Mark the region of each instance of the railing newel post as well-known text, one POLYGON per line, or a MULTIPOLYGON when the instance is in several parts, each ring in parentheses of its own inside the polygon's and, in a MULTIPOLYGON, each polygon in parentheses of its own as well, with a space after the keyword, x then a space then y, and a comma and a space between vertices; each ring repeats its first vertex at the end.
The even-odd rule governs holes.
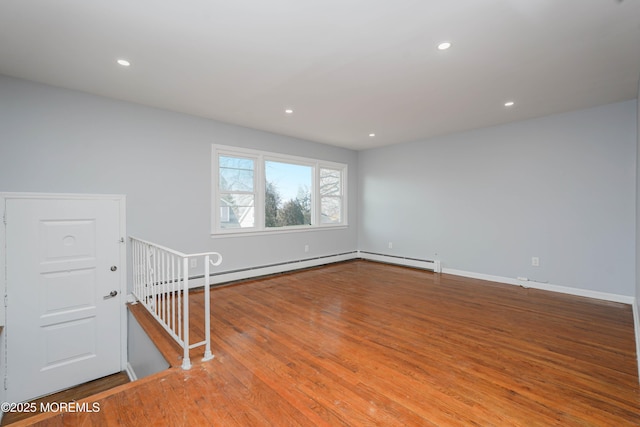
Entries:
POLYGON ((205 319, 204 317, 205 328, 204 326, 205 334, 205 350, 204 354, 203 361, 207 361, 213 359, 213 355, 211 351, 210 334, 211 334, 210 327, 210 286, 209 282, 210 274, 210 255, 206 254, 204 262, 205 263, 204 282, 204 306, 205 314, 204 312, 205 319))
POLYGON ((184 316, 183 326, 184 330, 183 335, 183 345, 184 353, 182 367, 185 370, 191 369, 191 365, 189 353, 190 346, 189 335, 189 290, 188 283, 189 281, 188 276, 189 258, 185 256, 183 259, 183 300, 184 306, 183 310, 184 316))

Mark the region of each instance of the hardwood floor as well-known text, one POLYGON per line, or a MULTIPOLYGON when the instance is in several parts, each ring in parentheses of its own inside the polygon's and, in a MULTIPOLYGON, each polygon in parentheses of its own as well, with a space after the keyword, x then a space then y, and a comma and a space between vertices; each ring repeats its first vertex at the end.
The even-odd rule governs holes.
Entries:
POLYGON ((18 421, 25 420, 32 417, 41 412, 42 407, 47 408, 47 404, 53 403, 78 401, 82 399, 114 388, 130 382, 129 378, 126 372, 121 372, 111 375, 70 388, 29 402, 29 408, 34 408, 34 411, 11 412, 5 413, 2 419, 1 426, 13 425, 18 421))
MULTIPOLYGON (((171 369, 89 399, 100 404, 100 412, 37 415, 30 422, 43 426, 165 425, 274 426, 404 426, 640 426, 640 399, 631 306, 363 261, 354 261, 212 289, 212 362, 198 363, 194 352, 192 370, 171 369)), ((194 314, 203 297, 191 298, 194 314)), ((192 335, 203 334, 194 326, 192 335)))

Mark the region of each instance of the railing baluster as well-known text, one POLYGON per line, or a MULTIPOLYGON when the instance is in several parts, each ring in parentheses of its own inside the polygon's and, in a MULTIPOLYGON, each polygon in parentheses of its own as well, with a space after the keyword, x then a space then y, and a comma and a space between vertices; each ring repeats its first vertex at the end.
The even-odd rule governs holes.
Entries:
POLYGON ((160 316, 160 294, 158 291, 158 273, 159 269, 158 263, 159 259, 158 254, 158 249, 154 247, 153 250, 153 266, 152 271, 153 281, 152 285, 153 293, 155 302, 154 303, 155 311, 157 316, 160 316))
POLYGON ((177 259, 177 263, 178 273, 177 277, 178 297, 177 303, 178 311, 178 329, 177 329, 180 340, 182 340, 183 335, 182 332, 183 328, 182 327, 182 310, 181 301, 182 295, 181 291, 182 283, 182 265, 179 259, 177 259))
POLYGON ((176 324, 176 320, 175 318, 176 314, 175 305, 175 286, 176 282, 175 271, 175 255, 171 254, 170 257, 171 261, 170 265, 171 271, 170 275, 171 279, 171 295, 170 302, 171 300, 170 307, 170 315, 171 321, 170 328, 175 331, 176 324))
POLYGON ((144 262, 145 284, 145 304, 147 304, 151 301, 150 297, 151 277, 151 250, 149 245, 143 243, 144 251, 144 258, 145 256, 144 262))
POLYGON ((165 323, 167 322, 167 315, 166 311, 167 299, 167 281, 166 283, 167 278, 165 266, 166 262, 166 256, 167 254, 163 252, 161 255, 162 273, 162 318, 165 323))
POLYGON ((133 265, 133 289, 134 295, 137 291, 137 273, 136 269, 138 268, 139 264, 136 251, 137 251, 137 246, 135 241, 132 241, 131 244, 132 257, 133 265))
MULTIPOLYGON (((152 284, 151 279, 151 249, 149 245, 144 245, 145 257, 144 263, 145 269, 145 302, 148 304, 153 302, 151 298, 151 288, 152 284)), ((153 307, 153 305, 150 306, 153 307)))
POLYGON ((138 241, 133 241, 132 244, 134 259, 134 274, 136 278, 134 280, 134 292, 140 293, 140 286, 141 279, 140 274, 141 274, 140 270, 141 266, 140 251, 140 245, 138 241))

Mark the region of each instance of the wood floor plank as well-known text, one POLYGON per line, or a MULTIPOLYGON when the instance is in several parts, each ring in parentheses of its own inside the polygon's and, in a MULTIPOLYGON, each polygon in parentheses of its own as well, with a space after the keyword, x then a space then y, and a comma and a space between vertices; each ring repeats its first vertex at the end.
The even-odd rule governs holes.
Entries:
POLYGON ((18 421, 26 419, 40 413, 42 406, 52 403, 56 404, 60 402, 71 402, 79 400, 119 386, 130 382, 128 376, 125 372, 121 372, 92 381, 49 395, 34 400, 30 402, 37 410, 33 412, 17 412, 4 414, 1 425, 4 426, 15 423, 18 421))
MULTIPOLYGON (((353 261, 214 288, 211 293, 212 361, 200 363, 202 348, 190 351, 194 367, 186 372, 175 366, 156 379, 132 383, 116 393, 97 397, 102 409, 100 414, 67 413, 45 418, 38 416, 36 425, 115 425, 334 426, 338 425, 433 426, 635 426, 640 425, 640 399, 631 306, 627 305, 364 261, 353 261)), ((203 337, 203 292, 190 295, 190 310, 194 317, 190 332, 195 337, 203 337)), ((164 345, 165 356, 178 366, 180 354, 173 345, 164 345)))

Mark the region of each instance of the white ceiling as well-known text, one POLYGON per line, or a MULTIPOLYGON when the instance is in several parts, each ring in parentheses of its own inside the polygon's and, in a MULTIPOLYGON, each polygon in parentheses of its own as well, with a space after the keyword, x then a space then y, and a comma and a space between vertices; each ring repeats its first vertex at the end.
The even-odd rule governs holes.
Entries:
POLYGON ((640 73, 640 0, 170 0, 0 0, 0 73, 91 93, 358 150, 636 98, 640 73), (435 47, 442 41, 451 41, 452 48, 444 52, 435 47), (117 58, 127 58, 132 64, 128 69, 115 64, 117 58), (503 107, 508 99, 516 102, 514 108, 503 107), (287 115, 284 108, 293 108, 294 114, 287 115))

